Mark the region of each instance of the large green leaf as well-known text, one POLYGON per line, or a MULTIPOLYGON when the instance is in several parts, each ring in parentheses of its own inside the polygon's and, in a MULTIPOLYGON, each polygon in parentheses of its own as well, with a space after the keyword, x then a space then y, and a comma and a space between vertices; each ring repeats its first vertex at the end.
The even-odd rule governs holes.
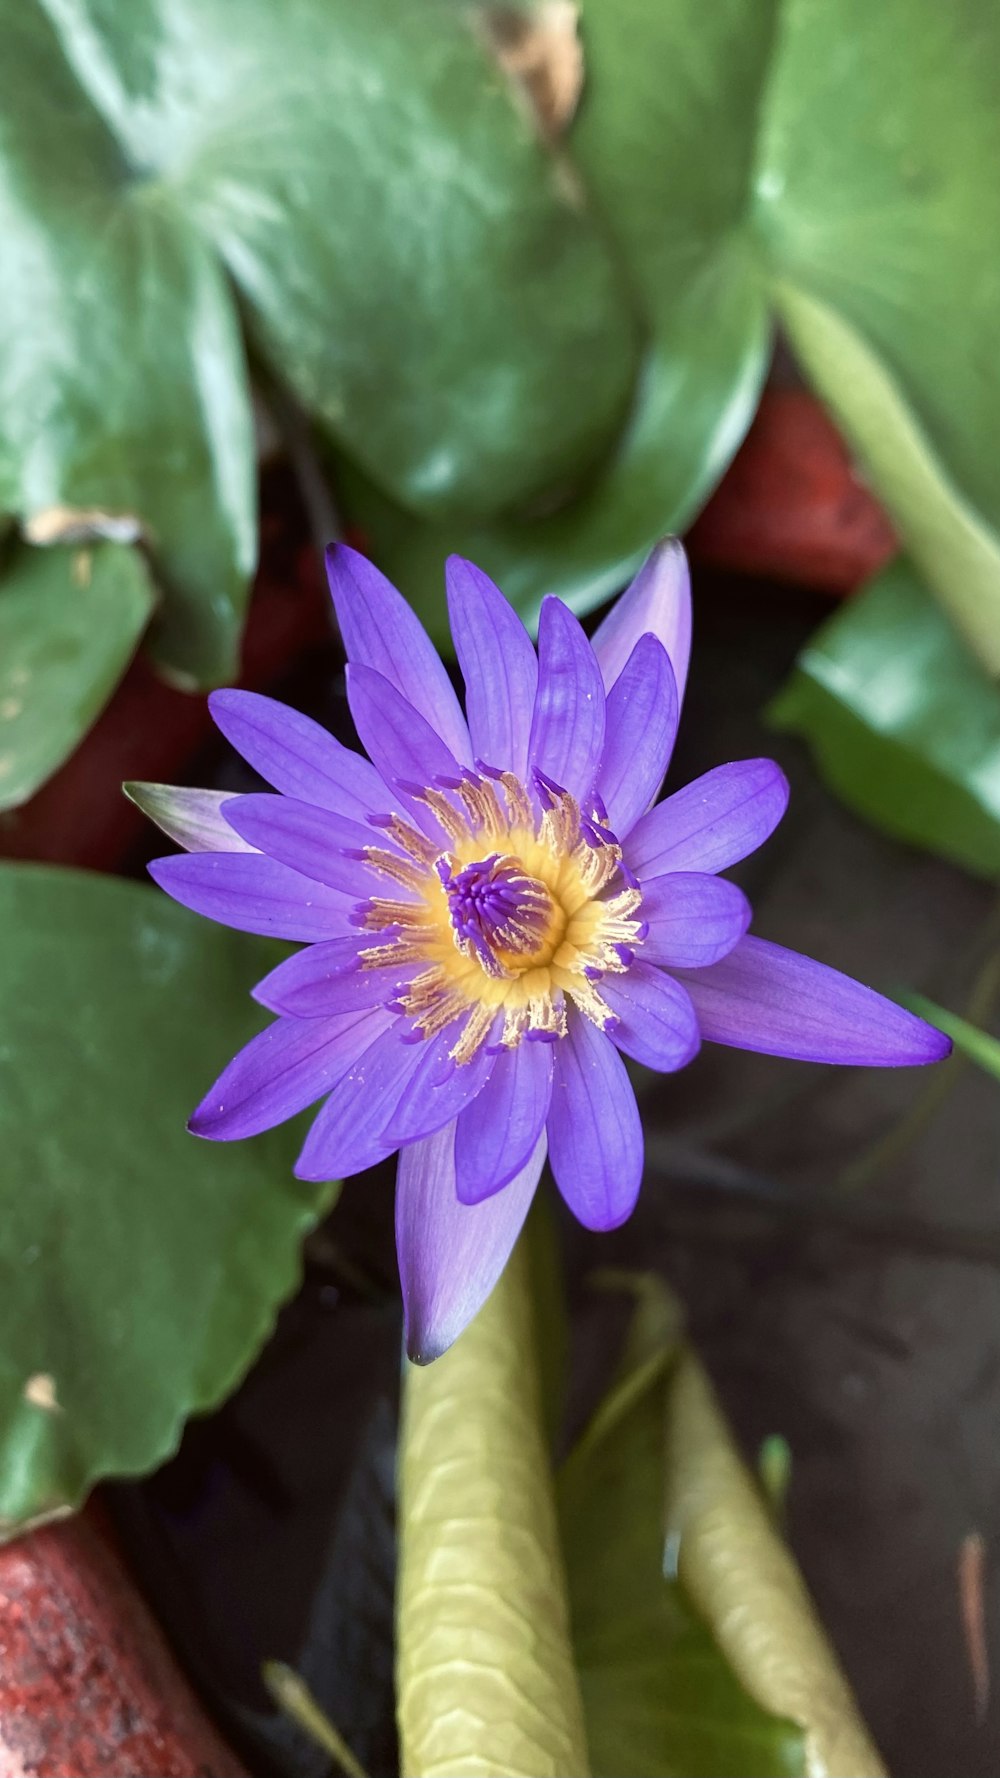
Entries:
POLYGON ((147 0, 124 9, 105 0, 44 0, 71 66, 118 141, 126 169, 144 176, 221 255, 240 292, 255 341, 278 375, 378 480, 415 507, 497 510, 577 476, 606 447, 628 401, 634 369, 633 321, 611 255, 495 64, 484 36, 454 0, 366 0, 167 0, 147 0))
MULTIPOLYGON (((565 1466, 559 1481, 560 1522, 570 1593, 574 1638, 594 1773, 605 1778, 765 1778, 804 1773, 802 1735, 795 1725, 764 1712, 736 1680, 708 1629, 693 1612, 678 1581, 664 1576, 664 1519, 667 1389, 676 1354, 676 1335, 667 1316, 651 1327, 659 1293, 655 1288, 638 1311, 629 1354, 620 1377, 565 1466)), ((753 1585, 747 1585, 746 1610, 754 1611, 753 1585)))
POLYGON ((1000 691, 958 638, 908 562, 893 563, 819 631, 799 659, 791 678, 768 712, 776 725, 806 738, 828 783, 850 807, 888 832, 943 855, 989 878, 1000 874, 1000 691))
POLYGON ((186 1134, 185 1116, 254 1025, 245 990, 272 950, 199 921, 145 887, 79 873, 7 865, 0 872, 0 1176, 4 1207, 0 1225, 0 1524, 7 1532, 75 1506, 98 1477, 150 1469, 174 1447, 184 1416, 211 1406, 232 1388, 270 1329, 276 1310, 298 1280, 300 1241, 330 1193, 294 1182, 287 1132, 232 1146, 199 1142, 186 1134))
POLYGON ((167 591, 157 647, 176 674, 210 683, 233 672, 248 573, 255 557, 254 468, 248 394, 235 306, 216 258, 187 222, 172 180, 153 177, 148 155, 132 163, 78 84, 41 4, 0 4, 5 48, 0 60, 0 238, 3 242, 3 275, 0 279, 0 505, 41 529, 56 507, 131 517, 149 538, 167 591))
POLYGON ((27 800, 73 749, 102 708, 129 661, 154 606, 154 594, 144 562, 135 549, 104 542, 94 548, 17 549, 0 575, 0 810, 16 807, 27 800))
POLYGON ((993 72, 1000 61, 1000 11, 988 0, 942 7, 932 0, 787 0, 785 5, 724 0, 708 9, 690 0, 587 0, 582 18, 588 84, 570 145, 612 227, 647 322, 650 352, 631 422, 604 475, 555 517, 528 524, 444 530, 421 538, 359 490, 349 490, 385 559, 417 601, 433 608, 440 559, 450 546, 478 556, 529 615, 545 590, 557 590, 585 609, 622 583, 656 535, 685 522, 724 467, 752 412, 766 354, 769 310, 780 321, 863 461, 917 563, 991 668, 1000 668, 1000 476, 991 437, 1000 397, 1000 181, 1000 119, 993 72))
POLYGON ((420 1778, 536 1778, 542 1773, 585 1778, 589 1770, 579 1691, 571 1654, 566 1601, 536 1361, 528 1260, 522 1239, 488 1302, 452 1348, 427 1368, 406 1366, 402 1436, 397 1651, 397 1698, 403 1771, 420 1778))

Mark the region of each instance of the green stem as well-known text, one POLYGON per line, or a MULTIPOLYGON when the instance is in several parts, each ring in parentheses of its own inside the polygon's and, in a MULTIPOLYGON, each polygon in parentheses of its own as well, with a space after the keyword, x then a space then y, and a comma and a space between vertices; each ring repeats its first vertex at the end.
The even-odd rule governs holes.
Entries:
POLYGON ((585 1778, 589 1770, 579 1686, 571 1651, 567 1600, 539 1391, 527 1254, 522 1238, 490 1300, 449 1352, 426 1368, 406 1367, 400 1455, 400 1511, 397 1628, 397 1701, 403 1770, 409 1778, 535 1778, 542 1772, 564 1778, 585 1778))

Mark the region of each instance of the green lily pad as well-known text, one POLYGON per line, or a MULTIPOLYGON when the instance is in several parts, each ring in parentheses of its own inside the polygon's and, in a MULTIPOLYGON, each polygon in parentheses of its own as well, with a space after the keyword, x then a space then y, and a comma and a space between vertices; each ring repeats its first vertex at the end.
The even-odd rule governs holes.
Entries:
POLYGON ((0 1527, 8 1533, 76 1506, 100 1476, 136 1474, 155 1466, 175 1447, 185 1416, 211 1407, 233 1387, 265 1339, 280 1304, 297 1285, 301 1239, 330 1199, 330 1188, 305 1187, 293 1180, 294 1141, 287 1130, 233 1146, 200 1142, 186 1134, 185 1117, 258 1021, 246 992, 274 955, 273 948, 201 922, 150 889, 105 877, 36 867, 0 868, 0 1143, 4 1205, 0 1226, 0 1527))
POLYGON ((659 534, 684 526, 724 469, 754 411, 774 319, 785 327, 807 374, 830 404, 922 573, 991 669, 1000 668, 1000 484, 993 434, 1000 389, 995 320, 1000 302, 1000 121, 991 74, 1000 59, 1000 12, 986 0, 943 9, 932 0, 795 0, 700 7, 692 0, 589 0, 582 17, 587 87, 569 145, 612 229, 647 327, 649 352, 630 423, 601 477, 556 515, 531 522, 437 528, 427 536, 350 480, 346 492, 386 566, 427 613, 440 605, 440 560, 452 547, 483 561, 528 616, 551 589, 586 611, 622 584, 659 534))
MULTIPOLYGON (((14 7, 6 21, 0 72, 0 233, 4 242, 4 274, 0 284, 0 507, 20 515, 33 530, 48 535, 98 512, 129 523, 150 542, 166 594, 156 645, 163 661, 188 682, 213 683, 232 674, 256 544, 254 466, 248 390, 235 304, 217 259, 190 226, 174 185, 143 162, 132 163, 82 88, 42 4, 14 7)), ((89 66, 100 72, 100 57, 92 43, 89 66)))
MULTIPOLYGON (((49 186, 48 153, 84 162, 95 189, 49 280, 54 294, 41 346, 58 371, 67 347, 59 301, 72 274, 95 336, 98 360, 116 349, 154 444, 164 418, 162 385, 178 377, 177 354, 192 353, 204 376, 203 399, 232 398, 224 370, 178 305, 184 279, 154 258, 155 244, 175 223, 189 258, 201 257, 224 288, 223 266, 236 288, 257 351, 334 437, 402 501, 418 508, 496 511, 580 475, 609 444, 629 400, 635 368, 635 319, 611 252, 498 67, 484 34, 453 1, 330 0, 152 0, 125 10, 94 0, 67 0, 27 36, 49 36, 46 65, 34 67, 19 39, 5 54, 11 82, 27 91, 22 128, 8 152, 16 178, 36 159, 49 186), (133 216, 147 257, 133 264, 132 310, 145 330, 137 341, 122 341, 127 294, 80 256, 96 231, 127 246, 133 216), (75 120, 60 150, 49 151, 48 105, 75 120), (155 341, 172 347, 156 356, 153 388, 145 371, 155 341), (173 302, 172 324, 150 304, 173 302)), ((175 453, 175 480, 196 486, 201 465, 183 463, 175 422, 159 448, 175 453)), ((215 489, 219 510, 243 509, 245 489, 231 468, 215 489)), ((215 410, 210 435, 234 446, 241 431, 215 410)), ((56 218, 35 219, 47 242, 56 218)))
POLYGON ((341 478, 347 503, 385 567, 440 637, 443 633, 442 562, 451 549, 471 557, 491 572, 530 623, 545 593, 556 592, 582 614, 618 590, 661 534, 684 528, 726 467, 754 413, 771 348, 766 292, 745 221, 747 183, 771 41, 774 0, 753 7, 704 7, 690 0, 652 6, 645 0, 590 0, 582 17, 587 87, 569 145, 596 203, 607 217, 645 324, 647 349, 632 411, 604 471, 581 496, 549 516, 491 524, 415 525, 347 466, 341 478))
POLYGON ((0 577, 0 811, 24 803, 73 750, 106 702, 127 665, 153 610, 155 596, 143 559, 133 548, 104 542, 92 548, 16 549, 0 577))
POLYGON ((971 655, 908 562, 900 560, 890 565, 813 637, 768 713, 774 725, 805 738, 827 783, 847 805, 885 831, 955 861, 974 873, 995 879, 1000 873, 1000 689, 971 655))

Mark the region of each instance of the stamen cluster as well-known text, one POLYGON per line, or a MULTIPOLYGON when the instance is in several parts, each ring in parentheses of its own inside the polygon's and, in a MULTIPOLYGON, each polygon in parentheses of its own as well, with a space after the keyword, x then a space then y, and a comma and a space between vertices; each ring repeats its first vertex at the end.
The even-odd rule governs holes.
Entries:
POLYGON ((470 1062, 484 1044, 513 1050, 524 1038, 553 1041, 565 1035, 567 998, 601 1030, 611 1030, 616 1022, 598 987, 605 974, 624 974, 647 930, 638 916, 642 894, 598 803, 586 814, 566 790, 536 770, 531 792, 511 772, 498 772, 478 762, 459 779, 414 792, 411 800, 431 810, 442 833, 443 847, 399 814, 384 820, 388 845, 365 848, 364 861, 407 891, 405 897, 371 897, 357 912, 360 926, 385 935, 384 942, 361 952, 362 968, 417 969, 393 1002, 428 1038, 456 1025, 451 1057, 459 1064, 470 1062))

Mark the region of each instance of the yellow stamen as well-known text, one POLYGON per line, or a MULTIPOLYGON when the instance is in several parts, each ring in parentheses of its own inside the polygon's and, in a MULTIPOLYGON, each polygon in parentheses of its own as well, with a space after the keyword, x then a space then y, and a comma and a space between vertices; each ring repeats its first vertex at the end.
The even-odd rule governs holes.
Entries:
POLYGON ((511 773, 499 778, 503 801, 490 777, 467 778, 450 793, 432 786, 421 795, 449 842, 445 851, 397 817, 388 833, 406 857, 371 849, 371 862, 415 894, 413 902, 374 898, 364 908, 364 926, 372 932, 400 929, 362 954, 363 967, 424 966, 400 994, 400 1004, 426 1038, 456 1026, 451 1055, 458 1064, 468 1063, 489 1038, 513 1049, 529 1035, 557 1038, 565 1034, 568 1002, 602 1028, 612 1016, 599 988, 600 976, 624 971, 623 956, 639 942, 641 895, 621 875, 621 850, 614 838, 581 821, 580 806, 565 791, 546 790, 546 808, 538 819, 528 792, 511 773))

